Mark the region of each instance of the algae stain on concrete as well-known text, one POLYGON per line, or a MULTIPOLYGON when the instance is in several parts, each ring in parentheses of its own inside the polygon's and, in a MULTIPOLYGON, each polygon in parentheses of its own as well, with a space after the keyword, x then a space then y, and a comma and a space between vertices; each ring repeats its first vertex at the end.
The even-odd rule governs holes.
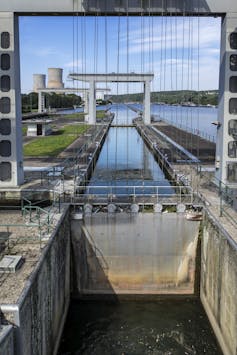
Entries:
POLYGON ((107 292, 102 284, 110 285, 111 292, 118 293, 185 293, 192 294, 194 290, 195 258, 198 236, 199 222, 187 221, 183 215, 174 213, 161 214, 149 213, 141 213, 134 215, 130 213, 117 213, 112 217, 105 213, 98 213, 84 220, 84 233, 79 237, 78 232, 79 225, 72 228, 72 241, 82 237, 87 246, 82 254, 84 261, 74 246, 74 255, 78 256, 74 260, 75 273, 82 273, 82 267, 88 271, 88 279, 77 288, 83 293, 107 292), (102 282, 101 273, 104 277, 106 282, 102 282))

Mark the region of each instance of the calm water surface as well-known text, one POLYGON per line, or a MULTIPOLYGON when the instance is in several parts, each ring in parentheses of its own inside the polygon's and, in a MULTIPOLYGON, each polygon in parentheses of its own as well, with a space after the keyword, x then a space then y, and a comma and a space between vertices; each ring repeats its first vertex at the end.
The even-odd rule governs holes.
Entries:
MULTIPOLYGON (((217 120, 217 108, 211 107, 192 107, 176 106, 155 104, 151 104, 151 113, 154 117, 155 120, 161 119, 173 124, 178 127, 190 132, 197 134, 207 139, 212 141, 216 141, 216 135, 217 131, 216 126, 211 123, 217 120)), ((138 104, 132 104, 137 108, 142 109, 142 105, 138 104)))
MULTIPOLYGON (((142 186, 152 186, 156 185, 163 186, 169 186, 170 184, 164 173, 150 151, 146 146, 135 128, 127 127, 112 127, 109 131, 99 157, 89 184, 91 190, 91 186, 142 186)), ((113 105, 111 111, 116 114, 112 124, 131 124, 133 119, 137 116, 136 113, 130 110, 124 105, 113 105)), ((122 189, 120 192, 117 188, 116 193, 126 193, 131 195, 132 191, 122 189)), ((164 193, 172 193, 172 188, 168 188, 162 191, 164 193)), ((145 192, 149 193, 153 192, 147 189, 146 187, 145 192)), ((136 192, 139 192, 139 187, 136 192)), ((95 194, 97 192, 93 190, 95 194)))
POLYGON ((142 355, 147 354, 168 355, 183 355, 200 354, 217 355, 222 354, 218 346, 206 316, 199 301, 189 300, 176 301, 141 302, 108 303, 96 302, 85 302, 81 303, 73 302, 71 305, 67 321, 65 327, 61 347, 59 353, 61 355, 77 354, 94 355, 142 355))

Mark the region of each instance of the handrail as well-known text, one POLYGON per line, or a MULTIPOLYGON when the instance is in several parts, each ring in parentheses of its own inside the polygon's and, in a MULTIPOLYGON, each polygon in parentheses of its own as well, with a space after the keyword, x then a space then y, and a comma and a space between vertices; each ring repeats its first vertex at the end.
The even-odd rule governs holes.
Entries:
POLYGON ((176 199, 178 203, 183 202, 185 198, 189 200, 185 203, 193 203, 194 197, 193 190, 191 186, 176 185, 175 186, 169 185, 118 185, 88 185, 85 184, 76 186, 75 190, 74 199, 82 199, 105 198, 111 202, 119 198, 132 198, 135 203, 135 199, 144 198, 154 198, 157 202, 160 200, 164 201, 164 199, 170 200, 171 199, 176 199))
POLYGON ((24 202, 25 202, 29 205, 31 205, 31 201, 24 197, 21 199, 21 206, 22 216, 23 216, 24 202))
POLYGON ((166 122, 171 125, 180 129, 198 136, 209 141, 213 143, 216 143, 216 137, 213 135, 207 133, 207 132, 200 130, 197 128, 190 127, 181 123, 176 123, 169 119, 162 117, 161 120, 166 122))
MULTIPOLYGON (((21 204, 19 208, 24 219, 26 223, 0 223, 0 227, 6 228, 8 233, 10 227, 18 228, 20 227, 24 228, 35 227, 38 229, 40 246, 41 248, 42 237, 46 229, 46 233, 49 234, 51 229, 51 223, 54 216, 56 212, 55 205, 55 200, 48 210, 47 210, 37 205, 43 202, 48 200, 43 200, 35 202, 31 201, 24 196, 21 200, 21 204), (27 221, 27 217, 29 218, 27 221)), ((60 213, 60 194, 59 197, 59 203, 58 210, 60 213)))
POLYGON ((153 189, 153 191, 149 193, 148 191, 148 195, 153 194, 154 194, 154 189, 157 193, 157 191, 166 189, 173 190, 170 194, 171 195, 175 195, 175 189, 181 190, 190 190, 188 191, 193 192, 192 186, 174 185, 92 185, 86 184, 86 180, 84 185, 77 185, 76 188, 79 189, 85 189, 89 190, 96 189, 106 189, 112 191, 115 189, 124 189, 129 190, 127 189, 133 190, 134 194, 138 189, 148 190, 153 189))
POLYGON ((41 232, 43 227, 46 226, 47 230, 47 233, 49 233, 50 227, 50 223, 52 217, 53 217, 52 215, 50 219, 50 211, 46 211, 46 210, 38 206, 36 206, 28 205, 23 208, 23 216, 26 217, 26 214, 29 213, 30 223, 32 223, 32 221, 38 221, 37 227, 39 228, 40 236, 41 239, 41 232), (45 220, 43 222, 42 219, 42 214, 46 215, 45 216, 45 220), (33 214, 34 210, 35 212, 35 217, 33 214))
POLYGON ((199 192, 200 188, 202 188, 202 181, 204 185, 207 184, 207 186, 203 188, 209 188, 207 187, 212 186, 212 188, 215 188, 215 192, 219 198, 216 201, 216 206, 219 210, 219 215, 220 217, 224 216, 235 226, 237 225, 237 221, 236 220, 227 210, 227 208, 233 209, 233 202, 234 198, 233 189, 222 182, 218 179, 212 174, 210 175, 208 171, 202 170, 202 166, 197 166, 197 172, 200 176, 201 180, 201 184, 198 186, 198 190, 197 193, 202 197, 200 198, 208 204, 209 202, 207 198, 202 195, 204 194, 199 192))
POLYGON ((36 223, 25 224, 15 223, 0 223, 0 227, 30 227, 34 226, 38 227, 38 224, 36 223))

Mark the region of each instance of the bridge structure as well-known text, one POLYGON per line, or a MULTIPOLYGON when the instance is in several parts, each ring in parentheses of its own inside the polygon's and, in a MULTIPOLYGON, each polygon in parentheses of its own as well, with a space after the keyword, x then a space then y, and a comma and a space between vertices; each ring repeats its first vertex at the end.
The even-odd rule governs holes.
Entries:
MULTIPOLYGON (((84 97, 85 105, 84 112, 88 114, 85 116, 88 116, 89 105, 89 101, 88 97, 89 89, 85 88, 75 87, 66 87, 64 88, 40 88, 35 91, 38 93, 38 112, 40 113, 45 112, 46 107, 45 106, 45 94, 55 93, 59 94, 72 93, 79 93, 83 95, 84 97)), ((103 92, 103 93, 112 91, 108 88, 99 88, 94 91, 99 92, 103 92)), ((91 123, 92 123, 92 122, 89 122, 89 118, 87 123, 91 123)), ((93 123, 95 123, 95 119, 93 123)))
POLYGON ((97 82, 114 82, 116 83, 121 82, 125 83, 128 82, 133 83, 144 82, 144 108, 143 117, 145 124, 151 124, 150 103, 150 84, 153 78, 154 78, 154 74, 149 74, 127 73, 117 73, 95 74, 83 74, 73 73, 69 74, 69 78, 76 80, 89 82, 89 113, 88 111, 89 119, 89 124, 95 124, 96 118, 96 99, 95 95, 96 85, 97 82))
POLYGON ((222 17, 221 36, 220 75, 219 88, 218 124, 216 159, 216 178, 233 188, 237 188, 237 52, 237 0, 229 0, 224 2, 220 0, 194 0, 190 1, 180 0, 130 0, 113 0, 109 1, 103 0, 44 0, 38 1, 20 0, 1 1, 0 10, 0 188, 15 188, 24 183, 22 144, 21 119, 20 61, 19 56, 19 31, 18 22, 19 16, 51 15, 56 16, 68 15, 127 16, 140 15, 147 16, 218 16, 222 17))

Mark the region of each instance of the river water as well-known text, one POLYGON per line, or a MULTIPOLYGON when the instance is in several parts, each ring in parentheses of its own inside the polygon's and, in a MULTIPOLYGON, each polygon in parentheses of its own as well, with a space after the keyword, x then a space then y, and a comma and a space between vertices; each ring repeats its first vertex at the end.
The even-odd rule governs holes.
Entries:
MULTIPOLYGON (((213 107, 188 107, 177 105, 178 106, 170 105, 164 105, 152 103, 151 106, 151 114, 154 115, 155 120, 161 119, 173 124, 185 130, 201 136, 207 139, 212 141, 216 141, 216 126, 211 123, 217 120, 217 108, 213 107)), ((134 115, 130 110, 127 112, 125 106, 121 105, 112 105, 111 110, 116 113, 115 122, 126 123, 130 123, 134 115)), ((67 110, 57 112, 60 114, 68 114, 78 112, 83 112, 83 108, 78 108, 75 110, 67 110)), ((138 109, 143 109, 143 105, 135 103, 131 105, 138 109)), ((98 106, 96 110, 104 110, 109 107, 103 106, 98 106)))
MULTIPOLYGON (((161 119, 166 121, 178 127, 195 134, 202 136, 202 137, 211 141, 216 141, 216 136, 217 130, 216 126, 212 124, 213 121, 217 121, 217 108, 213 107, 199 107, 195 106, 193 107, 187 107, 178 105, 176 106, 155 104, 151 104, 151 114, 154 115, 154 119, 157 120, 161 119)), ((134 108, 142 109, 142 104, 133 104, 134 108)))
MULTIPOLYGON (((146 354, 161 355, 189 355, 200 354, 217 355, 222 354, 219 348, 206 315, 199 300, 182 299, 176 300, 164 300, 154 302, 137 301, 121 302, 86 302, 72 301, 63 334, 59 355, 79 354, 92 355, 142 355, 146 354)), ((122 186, 152 184, 169 185, 169 182, 138 134, 135 128, 111 128, 103 147, 89 186, 108 185, 115 185, 122 186)), ((122 105, 114 105, 110 108, 115 114, 114 123, 118 124, 131 123, 136 114, 122 105)))
POLYGON ((173 300, 167 300, 152 302, 131 302, 133 301, 119 303, 103 302, 72 302, 70 308, 67 321, 65 327, 59 354, 64 355, 78 354, 91 355, 144 355, 148 354, 157 355, 192 355, 197 354, 218 355, 222 353, 218 346, 210 325, 199 301, 186 299, 177 301, 173 300))
MULTIPOLYGON (((146 146, 135 128, 129 127, 112 127, 109 131, 108 135, 102 149, 93 174, 89 186, 98 185, 127 186, 141 186, 139 187, 156 185, 163 186, 169 186, 169 182, 149 150, 146 146)), ((132 124, 132 119, 136 117, 136 113, 130 110, 124 105, 113 105, 111 111, 115 113, 114 124, 132 124)), ((132 190, 128 188, 126 191, 127 194, 131 194, 132 190)), ((172 188, 164 190, 164 193, 169 193, 172 188)), ((150 192, 146 187, 146 193, 150 192)), ((119 188, 117 188, 117 193, 119 193, 119 188)))
MULTIPOLYGON (((129 195, 133 193, 133 188, 128 186, 136 186, 136 194, 141 194, 146 193, 150 194, 156 191, 150 186, 168 186, 162 189, 162 193, 170 194, 173 191, 168 180, 151 153, 134 127, 111 127, 109 131, 98 160, 89 184, 90 192, 95 186, 114 186, 113 193, 118 194, 120 193, 129 195)), ((137 114, 123 105, 119 104, 111 106, 111 110, 115 115, 113 124, 120 125, 127 124, 128 126, 137 115, 137 114)), ((106 190, 99 188, 100 193, 106 193, 106 190)), ((94 188, 92 193, 96 193, 98 189, 94 188)))

